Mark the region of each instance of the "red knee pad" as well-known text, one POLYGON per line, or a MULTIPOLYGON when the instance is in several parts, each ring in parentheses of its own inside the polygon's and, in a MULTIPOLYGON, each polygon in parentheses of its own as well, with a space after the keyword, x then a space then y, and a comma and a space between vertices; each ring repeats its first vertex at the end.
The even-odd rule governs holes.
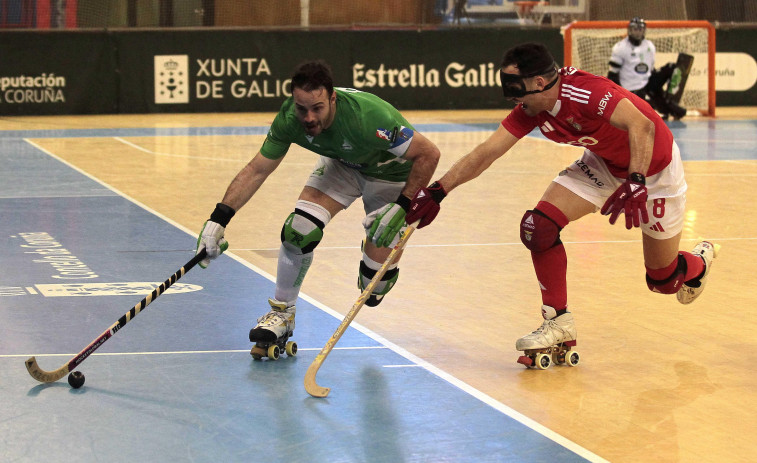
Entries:
POLYGON ((561 228, 551 219, 542 212, 538 210, 528 210, 524 215, 521 221, 520 228, 520 235, 522 243, 530 250, 536 252, 543 252, 561 242, 559 237, 561 228))
POLYGON ((654 292, 665 294, 675 294, 683 284, 685 280, 685 276, 687 268, 687 264, 685 258, 679 254, 677 260, 677 264, 672 274, 667 278, 663 280, 655 280, 650 277, 649 274, 646 274, 646 281, 649 289, 654 292))

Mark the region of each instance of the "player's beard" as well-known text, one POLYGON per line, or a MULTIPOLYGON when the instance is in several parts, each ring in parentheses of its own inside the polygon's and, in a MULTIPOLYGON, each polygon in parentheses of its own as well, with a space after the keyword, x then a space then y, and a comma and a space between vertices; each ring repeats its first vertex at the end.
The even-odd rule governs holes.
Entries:
POLYGON ((302 122, 303 127, 305 131, 308 135, 313 137, 319 135, 322 130, 322 126, 321 121, 316 121, 309 124, 302 122))
POLYGON ((322 119, 318 119, 314 121, 308 122, 301 120, 300 121, 307 135, 314 137, 320 134, 326 128, 325 125, 327 123, 330 125, 331 122, 333 122, 332 116, 334 108, 335 107, 331 106, 329 113, 325 115, 322 119))

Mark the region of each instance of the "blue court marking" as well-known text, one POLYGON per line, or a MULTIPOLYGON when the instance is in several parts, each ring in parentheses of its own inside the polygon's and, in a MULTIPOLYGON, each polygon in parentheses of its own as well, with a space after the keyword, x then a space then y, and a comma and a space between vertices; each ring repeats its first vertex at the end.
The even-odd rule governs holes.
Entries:
POLYGON ((0 384, 1 436, 0 461, 45 461, 65 455, 74 461, 189 461, 374 462, 431 461, 478 462, 603 461, 596 456, 382 340, 358 325, 348 330, 319 372, 318 383, 333 388, 327 400, 308 397, 302 384, 306 369, 340 322, 305 295, 298 302, 296 339, 303 352, 276 362, 251 360, 247 333, 274 287, 270 277, 228 254, 216 260, 208 270, 194 269, 175 284, 203 287, 196 291, 162 295, 78 367, 88 376, 84 388, 72 391, 64 380, 46 385, 35 382, 21 365, 28 355, 36 355, 43 370, 57 369, 146 295, 128 292, 130 283, 161 282, 192 257, 193 234, 21 140, 5 139, 0 160, 12 182, 0 184, 0 267, 13 270, 0 274, 0 363, 5 374, 0 384), (43 288, 96 291, 94 282, 125 295, 45 296, 43 288), (54 183, 40 187, 35 168, 54 183))
MULTIPOLYGON (((147 137, 170 136, 226 136, 263 135, 267 134, 270 126, 248 126, 230 127, 191 127, 165 128, 123 128, 101 129, 70 129, 48 130, 18 130, 0 131, 0 139, 7 138, 17 139, 22 138, 85 138, 108 137, 147 137)), ((493 131, 499 123, 484 124, 418 124, 414 126, 417 130, 427 132, 493 131)))
MULTIPOLYGON (((671 121, 667 123, 680 149, 682 160, 687 161, 716 160, 752 160, 757 159, 757 121, 749 120, 744 121, 728 120, 720 121, 711 120, 671 121)), ((538 129, 534 129, 528 136, 544 140, 548 140, 538 129)))
MULTIPOLYGON (((668 124, 681 150, 683 161, 704 160, 752 160, 757 158, 757 120, 685 120, 679 121, 670 121, 668 124)), ((6 139, 17 140, 23 138, 138 137, 181 136, 225 136, 266 135, 270 126, 242 126, 238 127, 151 128, 78 129, 66 130, 40 130, 0 131, 0 147, 6 139)), ((498 120, 490 123, 454 124, 450 123, 414 124, 415 129, 423 133, 431 133, 489 131, 493 132, 499 125, 498 120)), ((527 136, 546 140, 546 138, 536 129, 527 136)))

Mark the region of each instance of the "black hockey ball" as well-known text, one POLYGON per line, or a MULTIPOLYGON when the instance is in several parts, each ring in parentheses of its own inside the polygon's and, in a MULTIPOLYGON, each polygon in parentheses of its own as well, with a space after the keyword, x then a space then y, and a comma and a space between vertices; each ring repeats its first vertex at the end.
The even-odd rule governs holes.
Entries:
POLYGON ((68 375, 68 383, 72 388, 77 389, 84 385, 85 381, 85 375, 79 371, 74 371, 68 375))

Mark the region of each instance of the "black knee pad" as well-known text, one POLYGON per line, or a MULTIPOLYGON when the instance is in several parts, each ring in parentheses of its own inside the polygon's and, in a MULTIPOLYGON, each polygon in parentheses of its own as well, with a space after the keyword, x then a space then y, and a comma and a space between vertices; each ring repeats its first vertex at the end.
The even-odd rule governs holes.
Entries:
POLYGON ((651 279, 647 273, 646 276, 646 281, 650 291, 665 294, 675 294, 683 284, 687 268, 687 264, 685 258, 679 254, 677 261, 677 266, 671 276, 661 281, 651 279))

